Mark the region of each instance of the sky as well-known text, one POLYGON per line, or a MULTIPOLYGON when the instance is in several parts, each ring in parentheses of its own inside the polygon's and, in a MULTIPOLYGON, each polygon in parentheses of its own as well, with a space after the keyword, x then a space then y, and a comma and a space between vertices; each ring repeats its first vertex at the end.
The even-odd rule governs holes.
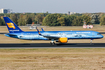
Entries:
POLYGON ((92 13, 105 12, 105 0, 0 0, 0 9, 2 8, 11 9, 14 11, 12 12, 21 13, 27 13, 25 12, 34 13, 39 13, 43 12, 44 13, 48 11, 50 13, 68 13, 68 11, 72 12, 83 13, 92 13))

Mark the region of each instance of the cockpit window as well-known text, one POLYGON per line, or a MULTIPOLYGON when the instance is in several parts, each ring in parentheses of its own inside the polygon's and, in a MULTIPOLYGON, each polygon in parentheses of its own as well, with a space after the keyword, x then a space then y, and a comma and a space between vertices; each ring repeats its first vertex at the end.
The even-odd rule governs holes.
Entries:
POLYGON ((100 35, 100 33, 97 33, 97 35, 100 35))

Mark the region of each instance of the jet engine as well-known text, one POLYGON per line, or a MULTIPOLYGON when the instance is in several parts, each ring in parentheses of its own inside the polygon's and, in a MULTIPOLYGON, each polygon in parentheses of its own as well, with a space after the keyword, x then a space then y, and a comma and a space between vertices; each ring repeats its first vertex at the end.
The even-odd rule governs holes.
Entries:
POLYGON ((58 39, 58 42, 65 43, 69 42, 68 41, 67 37, 62 37, 58 39))

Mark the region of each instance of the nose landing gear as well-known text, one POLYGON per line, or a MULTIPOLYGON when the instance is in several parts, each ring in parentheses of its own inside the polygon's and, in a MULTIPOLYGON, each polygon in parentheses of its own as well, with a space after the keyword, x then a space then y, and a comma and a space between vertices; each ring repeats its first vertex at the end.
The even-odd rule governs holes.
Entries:
POLYGON ((91 39, 90 44, 92 44, 92 40, 94 39, 91 39))

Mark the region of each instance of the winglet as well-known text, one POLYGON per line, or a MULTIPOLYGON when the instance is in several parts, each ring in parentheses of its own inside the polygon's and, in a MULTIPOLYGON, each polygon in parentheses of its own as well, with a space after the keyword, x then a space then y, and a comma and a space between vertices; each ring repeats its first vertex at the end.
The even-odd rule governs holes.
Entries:
POLYGON ((39 35, 41 35, 40 31, 36 28, 38 32, 39 35))
POLYGON ((44 31, 43 28, 42 29, 41 27, 42 31, 44 31))

